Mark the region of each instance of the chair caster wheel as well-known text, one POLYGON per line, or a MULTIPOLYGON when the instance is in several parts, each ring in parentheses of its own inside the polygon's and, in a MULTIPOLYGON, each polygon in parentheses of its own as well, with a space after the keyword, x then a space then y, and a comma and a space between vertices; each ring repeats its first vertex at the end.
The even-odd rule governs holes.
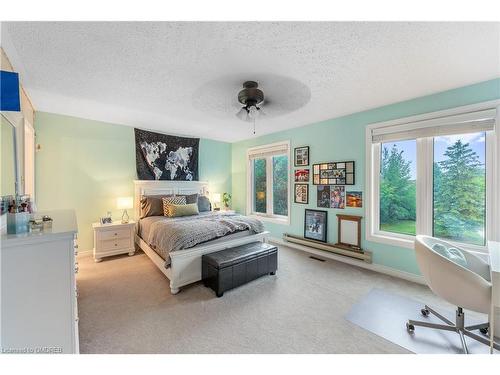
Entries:
POLYGON ((480 330, 479 330, 483 335, 487 335, 488 333, 488 328, 480 328, 480 330))
POLYGON ((425 309, 421 309, 421 314, 425 317, 426 317, 430 314, 429 310, 424 308, 425 309))
POLYGON ((414 325, 407 322, 406 324, 406 328, 408 333, 413 334, 415 330, 415 326, 414 325))

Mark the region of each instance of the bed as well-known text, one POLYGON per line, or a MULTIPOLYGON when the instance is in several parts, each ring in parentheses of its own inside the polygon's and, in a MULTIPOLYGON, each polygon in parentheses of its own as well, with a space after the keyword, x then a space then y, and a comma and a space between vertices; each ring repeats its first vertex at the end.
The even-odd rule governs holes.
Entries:
MULTIPOLYGON (((170 281, 170 289, 172 294, 177 294, 181 287, 201 280, 201 255, 248 243, 258 241, 266 242, 270 232, 264 231, 258 233, 248 230, 239 230, 221 237, 198 244, 192 247, 168 251, 161 251, 146 240, 151 238, 151 231, 155 230, 158 234, 161 227, 168 228, 169 220, 176 220, 162 217, 149 217, 143 219, 139 219, 136 227, 135 242, 161 271, 170 281)), ((135 217, 140 218, 140 201, 142 196, 168 194, 180 194, 187 195, 196 193, 202 195, 208 195, 208 183, 199 181, 134 180, 135 190, 135 217)), ((225 213, 210 213, 204 213, 193 219, 197 220, 207 217, 225 215, 225 213)), ((183 218, 178 220, 189 220, 189 218, 183 218)))

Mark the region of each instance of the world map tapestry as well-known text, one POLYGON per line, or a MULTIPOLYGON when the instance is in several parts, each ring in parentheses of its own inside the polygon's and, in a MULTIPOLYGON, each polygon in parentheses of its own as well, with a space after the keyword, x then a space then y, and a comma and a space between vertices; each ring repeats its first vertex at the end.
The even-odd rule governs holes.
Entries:
POLYGON ((167 135, 143 130, 135 128, 136 158, 136 162, 138 179, 143 180, 173 180, 194 181, 198 181, 198 164, 199 138, 189 138, 167 135))

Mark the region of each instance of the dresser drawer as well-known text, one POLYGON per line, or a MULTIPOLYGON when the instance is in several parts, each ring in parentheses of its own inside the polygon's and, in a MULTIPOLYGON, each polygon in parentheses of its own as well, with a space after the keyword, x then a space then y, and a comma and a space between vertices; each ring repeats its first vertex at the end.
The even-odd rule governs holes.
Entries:
POLYGON ((115 239, 100 241, 99 243, 100 245, 98 250, 101 251, 109 251, 121 249, 126 249, 131 247, 132 243, 130 237, 127 238, 115 239))
POLYGON ((108 240, 117 239, 130 238, 130 229, 128 228, 123 228, 119 229, 102 231, 99 232, 99 240, 103 241, 108 240))

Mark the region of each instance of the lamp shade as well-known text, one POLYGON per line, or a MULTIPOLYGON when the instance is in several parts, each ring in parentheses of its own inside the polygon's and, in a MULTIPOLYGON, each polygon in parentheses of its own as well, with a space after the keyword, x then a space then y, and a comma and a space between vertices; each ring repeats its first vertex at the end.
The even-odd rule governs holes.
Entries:
POLYGON ((133 197, 118 197, 117 200, 117 208, 120 209, 129 209, 133 208, 133 197))
POLYGON ((216 193, 212 194, 212 199, 213 203, 220 203, 221 201, 221 194, 219 193, 216 193))

